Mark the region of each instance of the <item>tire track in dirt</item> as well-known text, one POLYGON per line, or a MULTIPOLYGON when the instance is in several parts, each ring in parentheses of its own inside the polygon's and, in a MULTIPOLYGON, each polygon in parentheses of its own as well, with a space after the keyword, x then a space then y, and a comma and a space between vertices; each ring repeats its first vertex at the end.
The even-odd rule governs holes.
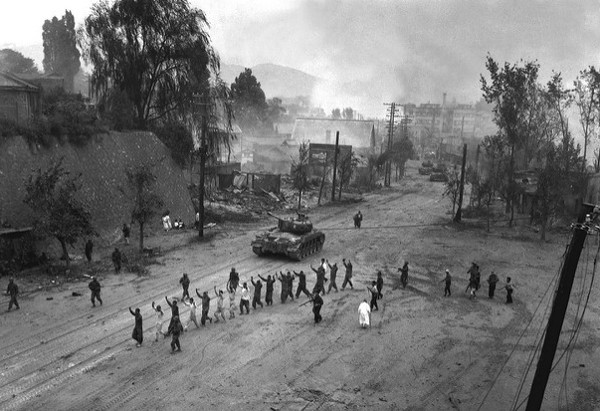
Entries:
MULTIPOLYGON (((29 388, 21 386, 21 393, 18 398, 24 398, 26 402, 31 397, 30 393, 35 393, 35 397, 45 390, 56 386, 58 381, 65 381, 73 376, 90 369, 89 364, 97 364, 115 354, 104 354, 89 355, 77 364, 71 366, 65 370, 57 368, 53 371, 49 371, 32 378, 29 388), (49 381, 55 382, 49 385, 49 381)), ((63 356, 70 356, 86 348, 91 348, 95 345, 102 344, 109 338, 116 336, 128 329, 130 325, 120 327, 115 331, 106 335, 99 340, 74 350, 74 347, 61 345, 63 356)), ((87 322, 84 324, 79 324, 76 328, 72 328, 54 337, 52 341, 56 341, 91 325, 87 322)), ((275 269, 280 268, 289 263, 288 261, 282 263, 276 262, 268 262, 268 270, 260 272, 264 274, 275 269)), ((124 394, 117 397, 121 400, 128 397, 142 389, 138 383, 138 386, 129 388, 124 394)), ((11 355, 7 358, 14 358, 18 356, 22 356, 28 352, 40 347, 36 345, 32 345, 19 352, 11 355)), ((113 315, 120 313, 121 310, 114 310, 100 318, 94 320, 94 324, 100 323, 113 315)), ((223 264, 220 270, 232 265, 239 265, 239 263, 250 260, 252 256, 244 258, 238 260, 234 263, 230 262, 223 264)), ((329 217, 320 219, 318 224, 322 224, 325 221, 337 220, 339 218, 335 213, 329 217)), ((383 206, 393 201, 397 201, 397 196, 390 196, 393 198, 386 198, 386 201, 378 203, 377 206, 383 206)), ((164 287, 171 280, 158 283, 149 290, 154 290, 164 287)), ((55 349, 51 348, 40 354, 56 353, 55 349)), ((118 341, 116 346, 125 344, 129 338, 118 341)), ((148 297, 138 299, 141 302, 150 300, 148 297)), ((13 395, 15 388, 7 390, 13 395)), ((3 384, 0 388, 4 389, 7 388, 7 384, 3 384)), ((18 379, 20 380, 27 379, 25 375, 18 379)), ((81 319, 88 314, 77 317, 81 319)), ((162 297, 163 293, 156 295, 162 297)), ((38 335, 44 334, 41 331, 38 335)), ((68 324, 73 324, 71 320, 68 324)), ((2 362, 6 362, 6 357, 2 362)), ((265 269, 264 265, 260 268, 265 269)), ((54 364, 52 363, 46 365, 46 366, 54 364)))

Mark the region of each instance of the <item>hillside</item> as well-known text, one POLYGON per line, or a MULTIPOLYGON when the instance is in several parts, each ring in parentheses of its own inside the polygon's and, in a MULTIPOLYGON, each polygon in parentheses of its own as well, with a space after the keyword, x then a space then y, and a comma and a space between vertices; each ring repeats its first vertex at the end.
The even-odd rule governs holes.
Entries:
MULTIPOLYGON (((310 96, 315 86, 321 79, 296 69, 273 64, 260 64, 250 68, 253 73, 261 84, 262 88, 265 92, 267 98, 279 97, 290 98, 298 96, 310 96)), ((240 73, 244 70, 244 66, 221 64, 221 77, 230 85, 240 73)))
MULTIPOLYGON (((92 214, 93 224, 100 235, 99 243, 110 244, 119 238, 122 224, 130 221, 132 202, 125 174, 126 167, 142 164, 146 161, 156 164, 153 170, 158 177, 156 188, 172 217, 181 218, 190 225, 194 220, 194 211, 182 171, 173 161, 167 148, 153 134, 144 132, 113 133, 98 136, 83 147, 78 148, 68 145, 56 145, 49 149, 31 150, 22 138, 13 138, 0 144, 0 219, 8 222, 15 227, 32 225, 32 211, 23 204, 24 192, 24 180, 32 170, 45 167, 53 161, 64 157, 64 167, 74 175, 81 173, 81 183, 80 198, 92 214)), ((160 225, 160 215, 149 225, 149 229, 158 229, 160 225)))

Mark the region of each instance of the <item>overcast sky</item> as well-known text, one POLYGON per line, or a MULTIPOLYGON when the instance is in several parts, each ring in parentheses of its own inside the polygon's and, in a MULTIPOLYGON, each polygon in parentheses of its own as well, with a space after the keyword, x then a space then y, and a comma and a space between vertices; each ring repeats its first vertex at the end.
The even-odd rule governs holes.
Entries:
MULTIPOLYGON (((383 111, 383 101, 440 102, 442 92, 461 102, 474 102, 480 98, 479 75, 485 71, 484 62, 488 51, 496 60, 516 62, 520 59, 538 59, 545 80, 552 70, 562 72, 569 85, 579 71, 589 65, 598 65, 600 50, 600 8, 597 0, 554 1, 550 0, 438 0, 191 0, 191 4, 204 10, 211 25, 209 33, 224 62, 249 66, 269 62, 296 68, 335 82, 314 93, 315 101, 324 103, 329 97, 341 106, 352 105, 361 111, 370 114, 383 111), (348 82, 360 83, 349 87, 340 85, 348 82), (346 99, 350 104, 345 104, 339 99, 346 99)), ((41 28, 45 19, 63 16, 65 8, 71 10, 79 25, 88 13, 93 0, 4 0, 0 10, 0 45, 24 46, 41 43, 41 28)))

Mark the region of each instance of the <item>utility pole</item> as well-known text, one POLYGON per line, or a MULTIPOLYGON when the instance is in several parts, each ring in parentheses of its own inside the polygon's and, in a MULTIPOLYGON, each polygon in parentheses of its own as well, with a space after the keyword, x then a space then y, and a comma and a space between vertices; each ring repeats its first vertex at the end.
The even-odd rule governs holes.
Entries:
POLYGON ((339 131, 336 131, 336 137, 334 155, 333 175, 332 184, 332 194, 331 201, 334 202, 335 200, 335 190, 336 178, 337 164, 339 145, 339 131))
POLYGON ((565 258, 553 304, 546 330, 545 337, 527 403, 526 411, 537 411, 541 409, 544 397, 544 393, 552 366, 570 296, 571 291, 580 255, 588 233, 588 226, 584 224, 586 220, 586 215, 596 211, 594 206, 589 204, 583 204, 583 209, 577 223, 565 258))
POLYGON ((460 181, 458 209, 454 218, 454 222, 459 223, 461 222, 462 214, 462 207, 464 187, 465 173, 466 160, 467 150, 467 144, 464 144, 463 149, 463 155, 461 171, 461 177, 460 181))
MULTIPOLYGON (((396 107, 396 103, 392 102, 393 103, 385 103, 384 105, 390 105, 390 112, 389 116, 390 116, 388 128, 388 145, 387 149, 388 153, 390 153, 393 145, 393 141, 395 121, 396 107)), ((387 159, 385 167, 384 186, 389 187, 391 183, 391 159, 387 159)))
POLYGON ((207 108, 209 103, 202 97, 198 96, 195 98, 201 102, 197 103, 202 108, 201 133, 201 141, 199 150, 200 158, 199 183, 198 204, 198 232, 199 238, 203 238, 203 230, 205 218, 204 202, 205 186, 205 177, 206 149, 207 123, 207 108))

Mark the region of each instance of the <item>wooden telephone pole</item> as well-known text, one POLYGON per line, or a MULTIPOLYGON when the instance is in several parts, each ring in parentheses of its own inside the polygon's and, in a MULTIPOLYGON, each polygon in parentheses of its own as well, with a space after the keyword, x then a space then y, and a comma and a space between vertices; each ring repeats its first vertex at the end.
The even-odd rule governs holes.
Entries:
POLYGON ((334 154, 333 176, 332 181, 332 194, 331 201, 334 202, 335 200, 335 195, 336 177, 337 165, 339 146, 339 131, 336 131, 336 138, 334 154))
MULTIPOLYGON (((397 111, 396 107, 396 103, 392 102, 393 103, 385 103, 386 106, 390 106, 389 113, 388 136, 387 148, 387 152, 390 153, 393 145, 394 130, 395 122, 395 116, 397 111)), ((384 186, 389 187, 391 184, 391 160, 389 157, 386 162, 385 167, 384 186)), ((383 152, 383 146, 382 149, 383 152)))
POLYGON ((552 367, 554 358, 566 312, 578 263, 589 229, 588 225, 585 224, 588 214, 594 215, 597 208, 589 204, 583 204, 583 209, 574 230, 573 236, 567 252, 559 280, 546 330, 545 337, 527 403, 526 411, 537 411, 541 409, 545 390, 552 367))
POLYGON ((205 97, 199 96, 195 96, 196 100, 196 104, 200 107, 202 113, 201 126, 201 139, 199 151, 200 159, 199 181, 198 204, 198 234, 199 238, 203 238, 203 230, 205 218, 204 200, 205 194, 205 175, 206 153, 207 149, 206 144, 206 140, 208 131, 207 120, 209 102, 207 101, 205 97))

